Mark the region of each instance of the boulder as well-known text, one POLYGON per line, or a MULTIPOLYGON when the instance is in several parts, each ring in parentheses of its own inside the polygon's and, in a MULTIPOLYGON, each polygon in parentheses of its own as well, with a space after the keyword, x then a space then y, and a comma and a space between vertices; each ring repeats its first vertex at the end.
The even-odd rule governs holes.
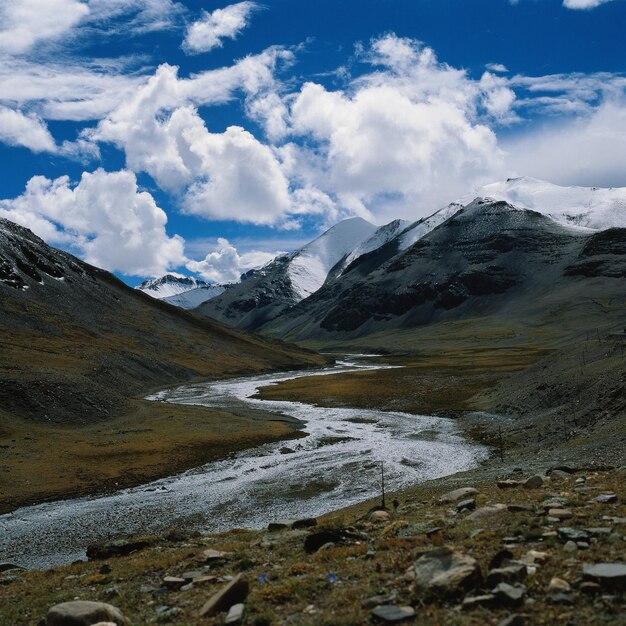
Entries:
POLYGON ((524 481, 523 485, 525 488, 532 489, 540 488, 543 484, 543 480, 541 476, 535 475, 524 481))
POLYGON ((378 510, 372 512, 369 516, 369 522, 376 524, 384 524, 389 522, 391 518, 388 512, 382 510, 378 510))
POLYGON ((450 597, 462 595, 480 585, 482 581, 482 575, 477 561, 471 557, 447 548, 441 548, 423 554, 414 564, 414 572, 415 576, 413 586, 414 590, 420 595, 450 597))
POLYGON ((120 610, 111 605, 99 602, 83 601, 72 601, 59 604, 54 606, 48 611, 45 622, 46 626, 91 626, 99 622, 107 622, 112 623, 116 626, 126 626, 127 622, 120 610))
POLYGON ((464 488, 460 488, 447 493, 441 496, 438 500, 439 503, 450 503, 476 495, 479 491, 474 488, 470 487, 466 487, 464 488))

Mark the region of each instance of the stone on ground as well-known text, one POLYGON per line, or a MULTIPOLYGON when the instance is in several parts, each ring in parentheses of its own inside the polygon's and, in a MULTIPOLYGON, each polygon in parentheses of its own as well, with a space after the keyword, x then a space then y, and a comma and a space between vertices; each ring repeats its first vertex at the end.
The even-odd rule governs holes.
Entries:
POLYGON ((589 581, 598 583, 604 590, 623 592, 626 591, 626 563, 600 563, 596 564, 583 564, 582 571, 583 579, 589 581))
POLYGON ((233 580, 222 589, 216 593, 204 604, 199 613, 199 617, 210 616, 220 612, 228 610, 232 606, 236 604, 243 603, 247 596, 249 591, 249 584, 247 578, 242 574, 238 574, 233 580))
POLYGON ((372 615, 380 620, 387 622, 397 622, 412 618, 416 615, 415 611, 412 607, 408 606, 382 605, 377 607, 372 611, 372 615))
POLYGON ((471 557, 447 548, 441 548, 422 555, 414 564, 414 590, 420 593, 449 597, 458 596, 479 586, 482 581, 482 575, 477 561, 471 557))
POLYGON ((116 626, 124 626, 128 623, 120 610, 111 605, 99 602, 85 601, 72 601, 59 604, 52 607, 48 612, 45 622, 46 626, 91 626, 99 622, 108 622, 112 623, 116 626))
POLYGON ((447 493, 441 496, 438 500, 439 503, 451 503, 478 494, 478 490, 469 486, 464 488, 460 488, 447 493))
POLYGON ((231 606, 225 619, 226 624, 236 623, 242 620, 245 607, 243 603, 239 603, 231 606))

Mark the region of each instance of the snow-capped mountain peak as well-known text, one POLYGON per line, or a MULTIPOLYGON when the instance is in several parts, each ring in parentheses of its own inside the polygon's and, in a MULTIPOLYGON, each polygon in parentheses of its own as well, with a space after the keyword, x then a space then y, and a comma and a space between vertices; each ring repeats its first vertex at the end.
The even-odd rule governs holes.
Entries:
POLYGON ((486 185, 465 196, 459 202, 466 205, 477 196, 497 200, 503 200, 516 207, 534 210, 547 216, 561 224, 588 228, 594 230, 604 230, 609 228, 626 226, 626 188, 610 188, 567 186, 561 186, 530 177, 519 177, 497 182, 486 185))
POLYGON ((376 226, 361 218, 356 217, 344 220, 331 228, 316 239, 291 255, 288 272, 294 293, 299 300, 304 299, 319 289, 325 281, 331 269, 347 255, 357 248, 364 240, 368 238, 377 230, 376 226))
POLYGON ((135 288, 157 299, 162 299, 178 295, 191 290, 208 285, 208 283, 194 278, 171 274, 167 274, 159 278, 146 280, 135 288))

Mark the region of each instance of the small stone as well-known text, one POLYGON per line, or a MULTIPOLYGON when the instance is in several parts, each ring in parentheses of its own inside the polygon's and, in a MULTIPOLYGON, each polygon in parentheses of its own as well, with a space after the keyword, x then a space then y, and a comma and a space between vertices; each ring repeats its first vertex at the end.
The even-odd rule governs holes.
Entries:
POLYGON ((476 507, 476 502, 474 498, 470 498, 461 501, 457 503, 455 508, 459 512, 463 510, 474 510, 476 507))
POLYGON ((612 529, 608 527, 595 527, 593 528, 586 528, 585 531, 589 534, 595 537, 607 536, 611 534, 612 529))
POLYGON ((198 578, 202 576, 203 576, 203 572, 193 570, 195 571, 189 571, 185 572, 180 576, 187 582, 191 582, 194 578, 198 578))
POLYGON ((525 626, 525 620, 523 616, 518 614, 513 614, 499 622, 497 626, 525 626))
POLYGON ((305 518, 299 519, 294 521, 291 526, 292 529, 296 530, 313 527, 317 526, 317 518, 305 518))
POLYGON ((489 571, 486 581, 487 586, 492 587, 502 582, 513 583, 523 581, 527 576, 527 570, 525 564, 518 562, 509 562, 506 566, 489 571))
POLYGON ((373 616, 385 622, 396 622, 401 621, 415 617, 416 614, 414 609, 409 606, 382 605, 375 608, 372 612, 373 616))
POLYGON ((415 562, 414 569, 415 576, 414 585, 414 590, 429 595, 452 597, 460 595, 475 588, 482 583, 482 575, 477 561, 471 557, 447 548, 441 548, 424 554, 415 562))
POLYGON ((514 488, 518 487, 523 484, 521 481, 519 481, 511 479, 507 479, 505 480, 501 480, 496 483, 498 488, 503 489, 507 489, 514 488))
POLYGON ((169 589, 176 590, 180 589, 187 581, 183 578, 176 577, 170 576, 166 576, 163 580, 163 585, 169 589))
POLYGON ((585 532, 581 530, 568 527, 562 527, 557 529, 558 536, 565 541, 571 540, 575 542, 576 541, 584 541, 589 539, 589 535, 585 532))
POLYGON ((528 489, 535 489, 539 488, 543 485, 543 481, 542 477, 538 475, 534 475, 529 478, 525 481, 524 480, 523 486, 528 489))
POLYGON ((466 520, 471 521, 478 521, 487 519, 495 517, 501 514, 507 510, 506 505, 502 504, 497 504, 490 506, 482 507, 476 510, 468 516, 467 516, 466 520))
POLYGON ((197 586, 215 582, 217 581, 217 577, 215 576, 202 575, 202 576, 195 577, 192 581, 193 584, 197 586))
POLYGON ((528 551, 521 560, 528 565, 532 565, 536 563, 545 563, 549 557, 548 553, 532 550, 528 551))
POLYGON ((489 607, 493 605, 496 599, 494 595, 490 594, 486 594, 478 596, 468 597, 463 600, 462 605, 462 610, 470 610, 477 607, 489 607))
POLYGON ((246 598, 249 592, 249 584, 247 578, 242 574, 238 574, 234 579, 223 588, 212 596, 204 605, 199 612, 199 617, 210 616, 225 610, 232 606, 243 602, 246 598))
POLYGON ((623 592, 626 588, 626 563, 600 563, 598 564, 584 564, 582 568, 583 579, 598 583, 604 590, 623 592))
POLYGON ((557 481, 570 480, 573 476, 569 473, 558 469, 554 469, 550 474, 550 478, 553 480, 557 481))
POLYGON ((111 622, 117 626, 125 626, 127 622, 122 613, 115 607, 111 605, 99 602, 83 601, 72 601, 53 606, 48 612, 46 618, 46 626, 91 626, 98 622, 111 622))
POLYGON ((583 581, 579 586, 579 591, 586 595, 596 595, 601 593, 601 586, 595 582, 587 581, 583 581))
POLYGON ((507 505, 508 511, 514 513, 534 513, 535 511, 534 507, 530 505, 524 504, 513 503, 507 505))
POLYGON ((579 549, 589 549, 590 545, 588 542, 582 541, 580 541, 575 543, 579 549))
POLYGON ((514 556, 513 553, 506 549, 502 550, 499 550, 492 558, 489 563, 489 570, 497 569, 507 564, 507 561, 513 560, 514 556))
POLYGON ((548 515, 559 520, 569 519, 573 517, 572 511, 568 509, 558 508, 552 508, 548 510, 548 515))
POLYGON ((478 490, 474 488, 470 487, 460 488, 447 493, 441 496, 438 500, 439 503, 451 503, 478 494, 478 490))
POLYGON ((228 557, 228 553, 211 549, 209 549, 204 551, 196 558, 199 562, 208 563, 219 561, 223 560, 228 557))
POLYGON ((550 604, 559 605, 563 605, 570 606, 574 604, 574 599, 571 594, 569 594, 562 592, 556 592, 550 596, 549 600, 550 604))
POLYGON ((618 498, 616 494, 612 493, 610 494, 601 494, 592 500, 599 503, 609 504, 618 503, 618 498))
POLYGON ((565 580, 557 577, 553 577, 550 582, 548 586, 548 593, 561 592, 570 592, 571 588, 570 584, 565 580))
POLYGON ((395 600, 396 595, 394 591, 394 593, 388 596, 382 595, 373 596, 364 600, 361 604, 362 608, 367 609, 372 609, 381 605, 388 604, 395 600))
POLYGON ((578 548, 577 544, 573 541, 569 540, 564 544, 563 549, 565 551, 571 553, 576 552, 578 548))
POLYGON ((113 557, 124 556, 136 551, 142 550, 155 544, 157 540, 156 538, 142 538, 138 539, 117 539, 98 544, 93 544, 87 547, 86 553, 88 560, 98 560, 107 559, 113 557))
POLYGON ((382 510, 378 510, 372 512, 369 517, 370 523, 379 524, 387 524, 390 520, 390 516, 388 512, 382 510))
POLYGON ((242 620, 244 612, 245 605, 243 603, 239 603, 231 606, 225 619, 226 624, 236 623, 242 620))
POLYGON ((491 593, 496 596, 498 604, 506 606, 519 606, 523 603, 527 588, 522 584, 518 583, 513 585, 504 582, 498 584, 492 591, 491 593))

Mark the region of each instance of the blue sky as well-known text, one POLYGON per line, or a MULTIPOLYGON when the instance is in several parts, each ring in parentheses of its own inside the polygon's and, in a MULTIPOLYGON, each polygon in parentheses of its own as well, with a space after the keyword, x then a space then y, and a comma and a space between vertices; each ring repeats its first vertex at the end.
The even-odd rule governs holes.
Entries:
POLYGON ((219 281, 233 281, 240 273, 304 243, 338 220, 357 215, 381 224, 398 217, 415 220, 482 185, 509 176, 529 175, 566 185, 626 186, 626 0, 272 0, 236 3, 183 0, 23 0, 0 0, 0 215, 24 224, 51 243, 120 275, 131 284, 171 270, 219 281))

